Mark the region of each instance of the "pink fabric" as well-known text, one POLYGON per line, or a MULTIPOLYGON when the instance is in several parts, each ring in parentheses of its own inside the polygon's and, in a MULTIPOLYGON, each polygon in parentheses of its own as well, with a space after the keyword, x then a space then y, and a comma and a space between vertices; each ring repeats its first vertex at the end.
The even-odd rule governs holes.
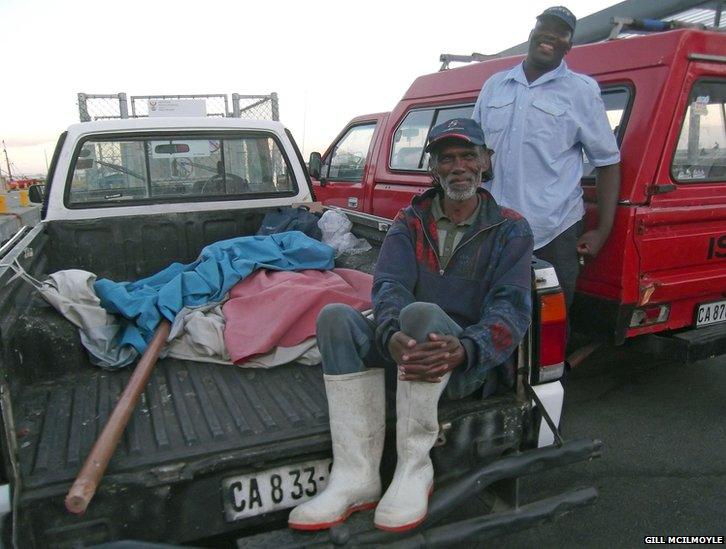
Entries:
POLYGON ((344 303, 362 311, 371 308, 372 275, 349 269, 334 269, 330 271, 306 270, 297 272, 260 270, 237 284, 230 290, 230 299, 222 306, 226 324, 224 335, 225 343, 233 363, 243 362, 253 356, 266 353, 278 346, 291 347, 315 335, 317 315, 325 305, 331 303, 344 303))

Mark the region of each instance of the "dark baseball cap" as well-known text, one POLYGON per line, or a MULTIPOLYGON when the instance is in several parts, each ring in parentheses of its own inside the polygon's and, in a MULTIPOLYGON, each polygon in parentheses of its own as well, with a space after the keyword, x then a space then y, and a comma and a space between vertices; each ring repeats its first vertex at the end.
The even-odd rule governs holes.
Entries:
POLYGON ((431 130, 425 152, 430 152, 433 147, 442 140, 449 138, 456 138, 461 139, 475 145, 485 146, 485 138, 482 129, 478 123, 472 119, 468 118, 454 118, 436 126, 431 130))
POLYGON ((555 6, 546 9, 536 18, 539 19, 546 16, 550 16, 555 17, 559 19, 565 23, 574 33, 576 25, 576 18, 570 10, 563 6, 555 6))

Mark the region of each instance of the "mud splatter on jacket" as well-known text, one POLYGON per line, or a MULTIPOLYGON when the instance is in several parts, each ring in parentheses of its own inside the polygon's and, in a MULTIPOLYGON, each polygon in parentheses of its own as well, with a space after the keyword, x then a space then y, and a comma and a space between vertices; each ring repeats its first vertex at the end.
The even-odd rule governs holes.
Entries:
MULTIPOLYGON (((412 204, 399 212, 384 240, 375 270, 372 297, 377 328, 376 343, 385 356, 389 357, 387 346, 389 339, 399 328, 398 318, 401 310, 410 303, 418 301, 436 303, 465 330, 460 338, 468 356, 467 370, 473 368, 483 375, 489 370, 503 363, 514 351, 526 332, 531 320, 531 268, 533 237, 527 221, 517 212, 499 206, 485 189, 478 190, 482 205, 477 221, 469 228, 454 251, 449 263, 443 268, 440 264, 435 220, 431 214, 432 198, 441 190, 437 187, 429 190, 413 199, 412 204)), ((513 381, 513 372, 502 372, 508 385, 513 381)))

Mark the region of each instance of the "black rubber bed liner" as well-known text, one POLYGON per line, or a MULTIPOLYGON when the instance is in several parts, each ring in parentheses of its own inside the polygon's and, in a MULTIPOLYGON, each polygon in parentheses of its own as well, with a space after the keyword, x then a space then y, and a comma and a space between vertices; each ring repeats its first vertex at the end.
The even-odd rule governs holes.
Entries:
MULTIPOLYGON (((108 468, 108 474, 129 473, 148 467, 154 468, 180 461, 200 460, 236 449, 248 449, 328 432, 327 402, 320 367, 291 364, 266 370, 242 369, 237 366, 165 359, 158 363, 108 468)), ((69 482, 75 477, 131 375, 131 369, 115 372, 88 369, 48 382, 40 382, 24 388, 17 402, 21 403, 17 424, 21 471, 25 490, 60 482, 69 482)))

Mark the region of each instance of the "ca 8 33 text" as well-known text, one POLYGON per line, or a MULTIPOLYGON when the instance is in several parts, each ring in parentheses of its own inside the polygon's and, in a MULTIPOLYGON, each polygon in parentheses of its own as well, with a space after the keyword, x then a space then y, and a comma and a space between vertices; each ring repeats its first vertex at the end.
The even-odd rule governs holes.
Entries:
POLYGON ((224 478, 222 489, 225 518, 230 522, 282 509, 293 507, 315 496, 326 486, 332 466, 332 461, 330 458, 284 466, 255 473, 224 478))

